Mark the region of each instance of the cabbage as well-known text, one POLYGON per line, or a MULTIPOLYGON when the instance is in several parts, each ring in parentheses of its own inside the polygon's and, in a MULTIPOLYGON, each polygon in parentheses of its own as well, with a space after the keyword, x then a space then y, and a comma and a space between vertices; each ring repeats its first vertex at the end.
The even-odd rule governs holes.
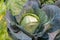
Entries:
POLYGON ((25 15, 22 20, 21 23, 21 24, 26 31, 30 33, 34 33, 39 23, 39 17, 34 14, 29 14, 31 15, 25 15))

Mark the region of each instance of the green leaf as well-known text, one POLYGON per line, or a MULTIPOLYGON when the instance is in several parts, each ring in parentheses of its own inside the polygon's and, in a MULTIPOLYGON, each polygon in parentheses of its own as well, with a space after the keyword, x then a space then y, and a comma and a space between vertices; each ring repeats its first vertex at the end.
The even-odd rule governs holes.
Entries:
POLYGON ((27 0, 8 0, 7 7, 7 9, 11 9, 12 12, 10 12, 14 15, 18 15, 23 7, 23 6, 27 0), (12 2, 12 3, 11 4, 11 2, 12 2))

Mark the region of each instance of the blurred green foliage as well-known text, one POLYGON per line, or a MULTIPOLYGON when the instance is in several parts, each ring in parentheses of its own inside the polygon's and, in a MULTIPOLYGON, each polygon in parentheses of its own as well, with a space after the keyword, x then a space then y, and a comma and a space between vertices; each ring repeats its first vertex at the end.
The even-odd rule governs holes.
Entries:
POLYGON ((57 0, 40 0, 40 3, 43 4, 55 4, 53 3, 57 0))
POLYGON ((6 5, 4 4, 4 0, 1 0, 0 3, 0 40, 11 40, 11 39, 8 35, 7 31, 7 27, 5 17, 4 19, 6 12, 6 5))
MULTIPOLYGON (((8 36, 7 29, 7 24, 5 19, 6 9, 10 8, 12 11, 13 15, 15 15, 19 14, 22 8, 22 7, 27 0, 8 0, 6 5, 5 6, 4 0, 0 0, 0 40, 13 40, 8 36), (12 2, 12 3, 11 4, 11 2, 12 2)), ((53 1, 55 0, 51 0, 44 2, 47 4, 53 4, 54 2, 53 1)), ((43 1, 44 1, 45 0, 43 0, 43 1)))
POLYGON ((23 6, 27 0, 8 0, 7 3, 7 9, 11 9, 13 15, 18 15, 23 7, 23 6), (12 2, 12 3, 11 4, 11 2, 12 2))

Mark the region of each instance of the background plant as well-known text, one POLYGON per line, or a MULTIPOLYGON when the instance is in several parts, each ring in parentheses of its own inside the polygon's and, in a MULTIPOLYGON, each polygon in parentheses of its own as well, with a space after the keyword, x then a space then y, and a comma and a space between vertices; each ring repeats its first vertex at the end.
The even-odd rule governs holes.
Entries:
MULTIPOLYGON (((26 2, 28 0, 0 0, 0 40, 13 40, 8 36, 7 29, 7 24, 5 18, 6 11, 9 7, 12 11, 13 16, 14 15, 18 15, 23 7, 23 6, 26 2), (12 3, 11 4, 11 2, 12 2, 12 3)), ((41 4, 54 4, 54 1, 56 0, 40 0, 41 4)))

